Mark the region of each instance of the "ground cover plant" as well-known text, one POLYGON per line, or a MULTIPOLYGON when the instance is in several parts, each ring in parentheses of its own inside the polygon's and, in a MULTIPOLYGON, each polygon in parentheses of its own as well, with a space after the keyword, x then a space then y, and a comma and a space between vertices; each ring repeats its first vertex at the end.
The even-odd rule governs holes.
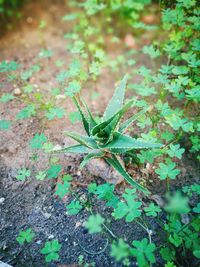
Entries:
MULTIPOLYGON (((48 32, 48 20, 40 18, 34 28, 37 33, 37 51, 27 65, 20 58, 11 56, 7 58, 7 50, 0 63, 0 73, 2 82, 0 100, 1 105, 0 130, 2 137, 2 163, 15 165, 14 176, 10 181, 9 174, 2 182, 2 189, 0 203, 5 208, 2 212, 2 238, 0 259, 14 266, 62 266, 66 264, 75 264, 75 266, 163 266, 167 267, 180 266, 200 266, 200 210, 199 159, 200 142, 199 103, 200 99, 199 70, 200 63, 199 52, 199 30, 200 30, 198 1, 181 0, 152 2, 148 0, 128 1, 106 1, 86 0, 58 4, 62 12, 58 22, 66 29, 62 33, 62 57, 57 56, 58 46, 51 48, 48 32), (14 228, 8 218, 9 210, 16 210, 12 201, 31 189, 37 201, 26 221, 14 228), (46 206, 41 210, 45 197, 50 204, 55 199, 56 214, 50 230, 50 215, 46 206), (21 152, 24 156, 17 152, 19 148, 7 147, 7 143, 21 138, 21 152), (94 250, 90 241, 82 243, 87 237, 101 240, 100 248, 94 250), (38 209, 47 218, 41 231, 39 225, 44 221, 36 215, 38 209), (25 139, 22 134, 17 138, 17 131, 31 132, 25 139), (79 241, 76 236, 81 228, 85 237, 79 241), (7 194, 11 196, 11 204, 6 207, 7 194), (195 164, 192 168, 187 162, 188 157, 195 164), (11 232, 11 242, 4 232, 11 232), (112 82, 107 85, 104 80, 111 78, 112 82), (43 71, 53 68, 49 75, 43 71), (67 165, 72 156, 73 164, 67 165), (39 79, 45 83, 36 84, 39 79), (65 228, 70 236, 65 236, 65 228), (57 220, 62 223, 56 225, 57 220)), ((10 14, 10 7, 18 8, 18 1, 9 6, 3 0, 0 4, 1 12, 10 14)), ((28 203, 29 194, 21 211, 21 203, 16 202, 21 213, 28 203)), ((28 22, 34 20, 28 16, 28 22)))

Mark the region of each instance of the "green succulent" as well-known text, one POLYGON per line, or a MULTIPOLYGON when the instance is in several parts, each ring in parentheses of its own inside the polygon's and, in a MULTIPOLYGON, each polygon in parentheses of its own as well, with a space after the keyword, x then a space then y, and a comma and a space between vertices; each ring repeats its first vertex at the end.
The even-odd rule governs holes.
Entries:
POLYGON ((144 149, 159 148, 163 145, 156 143, 143 141, 135 139, 123 133, 141 114, 144 114, 147 110, 145 109, 134 115, 122 122, 121 121, 124 115, 133 105, 135 101, 133 98, 124 104, 124 98, 128 76, 126 75, 119 83, 113 96, 108 105, 100 122, 95 119, 84 100, 79 96, 74 96, 74 102, 77 107, 81 117, 85 131, 86 131, 87 135, 82 135, 75 132, 66 132, 67 135, 79 143, 78 145, 74 145, 61 150, 58 152, 75 153, 82 153, 87 154, 82 162, 80 166, 81 168, 92 159, 97 158, 102 158, 122 175, 126 181, 139 190, 147 194, 149 193, 149 191, 133 180, 131 176, 126 171, 124 167, 117 158, 117 155, 123 154, 134 149, 144 149))

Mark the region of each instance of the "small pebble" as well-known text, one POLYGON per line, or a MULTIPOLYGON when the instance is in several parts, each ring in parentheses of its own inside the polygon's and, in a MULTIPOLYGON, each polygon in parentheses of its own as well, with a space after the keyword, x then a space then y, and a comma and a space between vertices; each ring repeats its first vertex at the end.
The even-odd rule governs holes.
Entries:
POLYGON ((60 150, 63 148, 59 145, 55 145, 53 149, 52 148, 53 151, 60 150))
POLYGON ((51 216, 51 214, 46 212, 45 214, 44 212, 44 215, 48 220, 51 216))
POLYGON ((49 237, 48 235, 48 239, 53 239, 54 237, 54 235, 50 235, 49 237))
POLYGON ((19 88, 15 88, 17 89, 14 89, 14 95, 16 96, 20 96, 21 94, 21 90, 19 88))
POLYGON ((26 19, 27 23, 31 24, 33 22, 33 18, 31 17, 29 17, 26 19))
POLYGON ((60 95, 62 94, 56 96, 57 101, 58 100, 61 99, 65 99, 66 97, 66 95, 60 95))
POLYGON ((38 244, 39 246, 42 242, 42 240, 39 240, 35 242, 38 244))
POLYGON ((0 199, 0 204, 4 204, 3 203, 5 200, 5 198, 3 197, 1 198, 0 199))
POLYGON ((79 171, 77 171, 77 176, 81 176, 81 172, 79 171))

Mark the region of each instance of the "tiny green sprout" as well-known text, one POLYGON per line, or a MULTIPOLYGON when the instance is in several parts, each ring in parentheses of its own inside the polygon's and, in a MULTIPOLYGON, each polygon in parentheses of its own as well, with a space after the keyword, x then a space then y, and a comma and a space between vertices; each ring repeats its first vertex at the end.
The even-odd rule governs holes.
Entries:
POLYGON ((14 99, 14 96, 12 94, 6 93, 7 94, 3 94, 0 99, 0 102, 4 103, 8 103, 7 102, 14 99))
POLYGON ((42 29, 43 29, 47 26, 47 22, 45 20, 41 20, 39 24, 39 28, 42 29))
POLYGON ((9 120, 2 119, 1 121, 0 119, 0 130, 5 131, 3 130, 8 130, 9 129, 11 125, 11 121, 9 120))
POLYGON ((80 202, 81 201, 76 200, 78 201, 75 200, 73 201, 69 204, 66 206, 67 210, 67 213, 70 215, 75 215, 79 213, 82 209, 83 208, 80 202))
POLYGON ((53 55, 53 51, 52 50, 42 49, 40 53, 39 52, 39 57, 42 58, 51 58, 53 55))
POLYGON ((35 115, 36 115, 36 113, 35 108, 33 104, 31 104, 27 106, 23 109, 17 114, 17 118, 18 120, 20 119, 24 119, 29 118, 35 115))
POLYGON ((27 84, 27 85, 23 87, 24 92, 27 93, 32 93, 34 89, 34 88, 32 84, 27 84))
POLYGON ((105 221, 105 219, 99 214, 95 214, 97 215, 91 215, 85 223, 86 224, 84 224, 90 234, 94 233, 98 233, 102 231, 102 225, 105 221))
POLYGON ((164 208, 167 212, 172 213, 182 214, 187 213, 190 211, 189 203, 189 199, 182 194, 181 193, 180 191, 176 191, 173 195, 169 195, 168 193, 167 197, 168 203, 166 204, 164 208))
POLYGON ((25 168, 23 168, 19 170, 17 176, 16 174, 16 179, 22 181, 29 177, 30 177, 31 173, 31 171, 25 168))
POLYGON ((113 242, 111 246, 111 256, 114 257, 117 262, 121 261, 122 260, 127 258, 130 254, 130 248, 128 244, 126 243, 121 239, 119 239, 118 242, 113 242))
POLYGON ((55 195, 57 195, 61 198, 62 198, 68 194, 69 193, 70 183, 67 181, 63 182, 65 183, 57 183, 57 187, 55 193, 55 195))
POLYGON ((46 176, 47 175, 45 171, 39 171, 36 175, 36 179, 39 180, 44 180, 46 176))
POLYGON ((17 70, 20 66, 19 64, 14 61, 4 61, 0 62, 0 73, 13 71, 17 70))
POLYGON ((30 143, 30 147, 33 149, 40 149, 42 148, 44 143, 47 141, 47 137, 42 133, 43 134, 37 134, 31 139, 30 143))
POLYGON ((70 112, 69 114, 69 118, 71 123, 74 124, 79 121, 81 121, 81 117, 79 113, 80 112, 75 112, 77 111, 73 112, 70 112))
POLYGON ((26 243, 26 242, 28 243, 32 241, 35 236, 35 235, 31 228, 26 229, 28 230, 20 231, 18 237, 16 239, 20 245, 22 245, 26 243))
POLYGON ((166 267, 176 267, 176 265, 172 262, 168 262, 163 266, 166 267))
POLYGON ((119 83, 113 96, 100 121, 93 116, 86 103, 78 96, 73 97, 74 102, 80 114, 84 128, 87 134, 88 135, 81 135, 77 133, 65 133, 70 137, 79 143, 79 144, 61 150, 56 152, 77 153, 83 153, 87 154, 82 163, 81 164, 81 168, 87 164, 89 160, 96 158, 102 158, 122 175, 129 184, 147 194, 150 192, 139 184, 128 174, 123 166, 118 159, 117 155, 124 154, 131 150, 159 148, 163 146, 155 142, 151 142, 135 139, 129 136, 124 133, 127 129, 138 117, 146 112, 146 109, 137 116, 137 114, 122 122, 121 121, 125 114, 133 105, 135 101, 133 98, 124 104, 124 96, 128 77, 126 75, 119 83), (86 110, 87 116, 85 113, 86 110))
POLYGON ((200 203, 198 203, 196 207, 193 208, 193 211, 196 213, 200 213, 200 203))
POLYGON ((51 166, 47 171, 47 178, 51 179, 56 178, 57 178, 59 174, 62 170, 62 169, 61 165, 51 165, 51 166))
POLYGON ((81 88, 81 85, 79 81, 75 80, 74 80, 70 82, 68 86, 69 87, 64 88, 65 90, 65 94, 68 96, 72 97, 79 92, 80 92, 81 88))
POLYGON ((150 204, 149 206, 144 208, 144 210, 147 216, 157 217, 155 216, 157 216, 160 211, 161 213, 161 211, 160 207, 154 204, 155 203, 150 203, 150 204))
POLYGON ((64 114, 65 114, 65 110, 62 108, 52 107, 54 108, 50 108, 48 112, 46 114, 46 118, 47 116, 48 120, 52 120, 56 118, 60 119, 63 118, 64 114))
POLYGON ((45 255, 45 260, 47 263, 53 261, 57 260, 59 259, 59 255, 58 252, 59 252, 61 248, 61 244, 55 239, 56 240, 48 241, 46 242, 44 247, 42 248, 40 252, 45 255))

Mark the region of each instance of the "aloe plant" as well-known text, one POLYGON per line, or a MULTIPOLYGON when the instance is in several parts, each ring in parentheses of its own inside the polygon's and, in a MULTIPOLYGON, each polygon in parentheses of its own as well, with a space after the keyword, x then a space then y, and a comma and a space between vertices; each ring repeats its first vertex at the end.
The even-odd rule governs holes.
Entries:
POLYGON ((124 115, 133 105, 134 101, 133 99, 128 101, 124 104, 124 98, 127 81, 127 74, 117 86, 116 90, 105 111, 100 123, 95 119, 84 100, 80 96, 76 96, 73 98, 74 102, 77 107, 82 119, 83 125, 87 135, 83 135, 73 132, 66 132, 67 135, 78 142, 79 144, 68 147, 61 150, 58 152, 75 153, 82 153, 87 154, 79 167, 83 168, 91 159, 98 158, 102 158, 122 175, 127 182, 137 189, 147 194, 149 193, 149 191, 132 179, 118 159, 117 155, 125 153, 130 150, 137 149, 142 149, 159 148, 163 145, 157 143, 145 142, 135 139, 123 133, 141 114, 146 113, 146 109, 143 110, 121 123, 121 121, 124 115))

